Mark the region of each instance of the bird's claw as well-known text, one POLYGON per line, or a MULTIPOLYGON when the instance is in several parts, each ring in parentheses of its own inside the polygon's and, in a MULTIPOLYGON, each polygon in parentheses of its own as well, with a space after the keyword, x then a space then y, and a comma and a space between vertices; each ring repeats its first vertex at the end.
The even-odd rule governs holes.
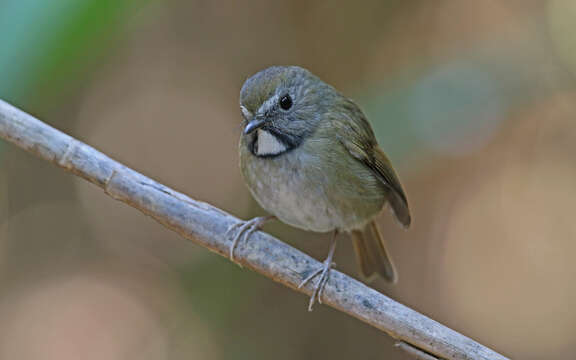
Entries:
POLYGON ((327 259, 327 260, 323 262, 323 266, 316 270, 302 281, 298 286, 298 288, 301 288, 317 276, 320 275, 320 278, 316 284, 313 292, 310 298, 308 307, 308 311, 313 311, 313 306, 316 301, 320 304, 322 304, 322 294, 329 278, 329 274, 331 269, 335 264, 331 260, 327 259))
POLYGON ((229 257, 231 261, 235 262, 234 252, 237 247, 239 242, 242 237, 246 240, 265 223, 274 217, 268 216, 264 216, 262 217, 256 217, 252 219, 246 221, 242 221, 235 224, 230 227, 226 232, 226 236, 231 236, 234 231, 238 229, 236 233, 232 239, 232 243, 229 250, 229 257))

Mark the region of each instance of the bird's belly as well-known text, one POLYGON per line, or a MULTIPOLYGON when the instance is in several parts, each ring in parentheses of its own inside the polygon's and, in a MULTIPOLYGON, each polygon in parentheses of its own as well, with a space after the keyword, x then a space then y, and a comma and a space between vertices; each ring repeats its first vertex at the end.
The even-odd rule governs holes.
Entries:
POLYGON ((306 182, 296 178, 292 178, 289 182, 275 181, 268 183, 266 179, 256 180, 252 192, 253 196, 264 209, 279 218, 281 221, 293 226, 307 230, 318 232, 328 232, 340 227, 344 220, 339 218, 331 208, 329 203, 325 198, 306 186, 306 182))
MULTIPOLYGON (((285 223, 306 230, 318 232, 326 232, 334 230, 348 230, 361 228, 382 209, 384 202, 383 198, 361 200, 361 205, 345 196, 343 191, 336 191, 329 172, 314 165, 299 156, 296 152, 272 159, 254 159, 245 163, 243 167, 243 174, 253 196, 264 209, 278 218, 285 223)), ((351 184, 341 184, 342 187, 351 188, 351 184)))

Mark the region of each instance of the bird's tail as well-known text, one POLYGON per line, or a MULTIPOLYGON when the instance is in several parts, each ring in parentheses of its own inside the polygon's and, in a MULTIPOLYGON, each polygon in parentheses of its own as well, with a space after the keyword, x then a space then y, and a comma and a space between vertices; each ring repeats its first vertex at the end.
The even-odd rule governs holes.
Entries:
POLYGON ((390 258, 383 239, 375 221, 373 220, 362 230, 353 230, 351 233, 358 263, 360 268, 361 274, 368 279, 372 279, 374 274, 378 274, 386 280, 392 283, 397 282, 397 274, 394 266, 390 258))

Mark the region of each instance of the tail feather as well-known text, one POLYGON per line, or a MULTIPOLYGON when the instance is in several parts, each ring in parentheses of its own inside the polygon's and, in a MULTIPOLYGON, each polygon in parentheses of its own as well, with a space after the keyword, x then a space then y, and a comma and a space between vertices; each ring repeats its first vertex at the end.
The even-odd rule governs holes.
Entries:
POLYGON ((378 274, 391 283, 397 283, 397 274, 394 266, 390 258, 383 239, 375 221, 371 221, 362 231, 354 229, 351 233, 357 258, 361 273, 366 279, 372 279, 375 274, 378 274))

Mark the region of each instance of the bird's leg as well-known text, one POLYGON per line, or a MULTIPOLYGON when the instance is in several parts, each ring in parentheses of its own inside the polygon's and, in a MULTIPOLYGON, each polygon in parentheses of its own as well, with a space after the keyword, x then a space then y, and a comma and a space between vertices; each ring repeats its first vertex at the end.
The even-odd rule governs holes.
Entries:
POLYGON ((233 233, 237 229, 238 229, 236 233, 232 239, 232 243, 230 247, 229 256, 231 261, 235 262, 234 257, 234 252, 241 238, 248 239, 255 231, 259 230, 262 225, 271 220, 276 219, 276 217, 272 215, 267 216, 257 217, 246 221, 242 221, 237 223, 230 227, 227 231, 227 235, 233 233))
POLYGON ((338 231, 334 230, 332 237, 329 252, 327 257, 324 262, 322 267, 317 270, 310 275, 299 284, 298 288, 302 287, 311 280, 318 275, 320 275, 320 278, 316 284, 313 292, 309 302, 308 310, 312 312, 314 303, 317 301, 322 305, 322 299, 321 301, 322 294, 329 277, 329 273, 333 265, 333 258, 336 247, 337 241, 337 237, 338 231))

